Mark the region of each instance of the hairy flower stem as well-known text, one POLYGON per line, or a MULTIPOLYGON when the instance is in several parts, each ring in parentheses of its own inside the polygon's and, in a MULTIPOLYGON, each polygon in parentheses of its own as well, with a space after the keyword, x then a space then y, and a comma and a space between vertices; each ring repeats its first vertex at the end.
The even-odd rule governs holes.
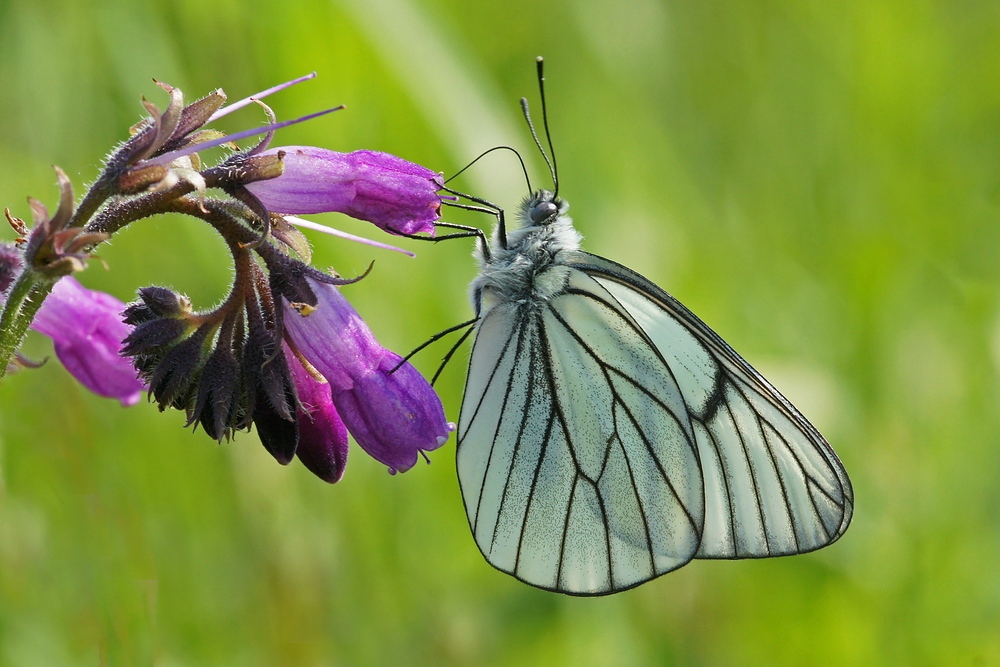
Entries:
MULTIPOLYGON (((198 209, 199 202, 178 199, 195 189, 188 183, 183 182, 168 190, 154 193, 138 198, 111 204, 101 209, 114 190, 112 185, 114 181, 109 168, 91 187, 72 216, 69 226, 85 226, 87 232, 98 232, 110 235, 135 221, 160 213, 175 211, 206 218, 198 209), (183 205, 171 206, 172 200, 183 201, 183 205)), ((16 351, 21 345, 29 327, 39 309, 58 279, 43 274, 27 263, 10 289, 0 316, 0 378, 3 378, 16 351)), ((253 232, 245 228, 240 241, 249 242, 254 239, 253 232)), ((229 217, 227 231, 240 225, 229 217)), ((206 220, 218 228, 211 220, 206 220)))
MULTIPOLYGON (((7 295, 0 318, 0 378, 4 377, 11 361, 20 346, 35 315, 59 278, 44 274, 27 262, 7 295)), ((109 158, 106 168, 89 189, 75 210, 66 226, 68 228, 85 226, 115 191, 114 184, 118 173, 124 168, 127 151, 131 150, 138 139, 134 137, 109 158)), ((128 222, 123 222, 113 226, 118 230, 128 222)), ((104 216, 114 220, 114 215, 104 216)))
POLYGON ((29 327, 42 303, 51 291, 55 281, 45 280, 29 267, 22 271, 12 287, 4 306, 3 312, 0 316, 0 378, 4 377, 11 361, 24 338, 29 327))
POLYGON ((233 315, 242 308, 246 298, 247 286, 251 278, 253 263, 250 253, 238 244, 229 242, 228 245, 234 261, 234 279, 228 296, 225 301, 211 311, 196 314, 189 317, 193 325, 198 326, 209 324, 217 326, 221 324, 228 329, 232 328, 233 315))
POLYGON ((68 227, 80 227, 85 225, 114 192, 114 180, 105 172, 93 185, 84 196, 71 218, 68 227))
POLYGON ((193 191, 194 187, 189 182, 182 182, 167 190, 151 193, 135 199, 130 199, 112 203, 96 215, 85 227, 87 232, 104 233, 110 235, 120 230, 132 222, 160 213, 170 212, 175 209, 168 208, 166 204, 193 191))
MULTIPOLYGON (((25 264, 11 288, 3 305, 3 311, 0 315, 0 378, 4 377, 17 350, 22 344, 27 331, 37 312, 57 281, 62 276, 51 276, 40 271, 29 262, 25 264)), ((67 227, 79 227, 85 225, 89 219, 106 201, 113 192, 113 179, 109 178, 107 170, 94 184, 86 194, 74 213, 67 227)), ((115 229, 120 229, 126 222, 117 225, 115 229)))
POLYGON ((244 224, 228 210, 226 205, 216 200, 210 200, 200 201, 196 199, 183 197, 164 202, 155 212, 174 212, 189 215, 203 220, 217 230, 227 242, 237 242, 245 246, 257 240, 258 234, 244 224))
POLYGON ((90 187, 71 216, 68 227, 81 227, 87 224, 104 203, 116 192, 116 182, 121 175, 128 168, 131 158, 134 154, 137 146, 143 142, 146 135, 154 130, 151 125, 138 132, 111 154, 107 160, 104 169, 98 178, 90 187))

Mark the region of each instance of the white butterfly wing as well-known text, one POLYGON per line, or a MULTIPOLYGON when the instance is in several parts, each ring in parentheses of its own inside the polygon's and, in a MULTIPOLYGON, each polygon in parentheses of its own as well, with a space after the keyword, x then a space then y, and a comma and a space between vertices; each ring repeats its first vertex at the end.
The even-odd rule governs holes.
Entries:
MULTIPOLYGON (((697 553, 704 516, 701 475, 689 419, 676 382, 662 371, 663 363, 627 314, 607 305, 614 300, 606 293, 603 301, 567 294, 554 299, 538 312, 505 303, 492 308, 479 323, 459 425, 457 463, 465 505, 477 544, 491 565, 537 587, 580 595, 606 594, 627 588, 686 564, 697 553)), ((582 273, 573 271, 574 277, 596 285, 582 273)))
POLYGON ((577 254, 572 264, 604 287, 644 331, 678 381, 696 434, 705 488, 705 521, 697 558, 751 558, 805 553, 832 543, 846 531, 853 513, 853 492, 846 471, 829 444, 791 404, 725 342, 690 311, 659 287, 625 267, 586 253, 577 254))
POLYGON ((573 253, 564 293, 535 308, 504 302, 489 310, 478 326, 458 430, 458 471, 468 518, 478 545, 490 564, 533 585, 570 594, 599 595, 626 589, 684 565, 692 558, 744 558, 809 552, 833 542, 847 529, 853 509, 853 495, 845 470, 825 440, 783 397, 698 318, 657 286, 622 266, 587 253, 573 253))

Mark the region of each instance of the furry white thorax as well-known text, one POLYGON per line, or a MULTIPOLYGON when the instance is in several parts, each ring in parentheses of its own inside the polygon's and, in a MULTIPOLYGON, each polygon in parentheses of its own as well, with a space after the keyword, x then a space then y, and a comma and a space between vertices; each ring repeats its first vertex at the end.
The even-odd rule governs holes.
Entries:
POLYGON ((521 204, 517 218, 518 227, 507 233, 507 247, 503 248, 500 242, 499 229, 494 229, 487 259, 481 247, 477 246, 474 254, 481 272, 470 284, 470 298, 475 312, 482 318, 495 304, 514 303, 531 306, 540 305, 563 290, 569 270, 563 258, 565 253, 579 250, 582 237, 573 226, 571 218, 566 213, 569 206, 565 200, 553 200, 553 193, 541 190, 526 198, 521 204), (553 202, 559 209, 552 217, 540 223, 533 221, 530 214, 533 206, 545 202, 553 202))

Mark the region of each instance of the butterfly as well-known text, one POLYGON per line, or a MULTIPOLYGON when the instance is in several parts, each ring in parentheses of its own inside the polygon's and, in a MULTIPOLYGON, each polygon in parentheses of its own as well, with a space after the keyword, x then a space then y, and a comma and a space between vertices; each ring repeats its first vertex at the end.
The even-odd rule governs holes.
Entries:
MULTIPOLYGON (((479 549, 492 566, 538 588, 575 595, 604 595, 628 589, 699 559, 742 559, 807 553, 833 543, 848 529, 855 501, 846 470, 824 437, 778 391, 700 319, 663 289, 625 266, 584 251, 559 192, 555 166, 544 151, 521 100, 530 129, 552 172, 555 191, 536 190, 521 204, 517 228, 507 232, 502 213, 490 244, 483 237, 476 252, 481 268, 470 289, 478 320, 457 431, 457 473, 469 523, 479 549)), ((538 75, 545 117, 543 77, 539 58, 538 75)))

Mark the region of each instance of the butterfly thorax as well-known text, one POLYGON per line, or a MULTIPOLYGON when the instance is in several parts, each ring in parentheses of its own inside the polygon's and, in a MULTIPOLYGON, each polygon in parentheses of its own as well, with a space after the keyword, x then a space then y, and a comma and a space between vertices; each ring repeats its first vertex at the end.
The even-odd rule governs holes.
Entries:
POLYGON ((488 310, 499 303, 516 303, 533 310, 563 291, 568 270, 564 258, 565 254, 579 250, 582 237, 573 227, 571 218, 566 213, 569 206, 565 200, 555 197, 551 191, 541 190, 524 199, 520 207, 517 219, 518 226, 506 234, 506 247, 501 241, 499 229, 494 230, 488 258, 480 246, 474 253, 480 268, 480 273, 470 286, 470 298, 477 315, 484 316, 488 310))

